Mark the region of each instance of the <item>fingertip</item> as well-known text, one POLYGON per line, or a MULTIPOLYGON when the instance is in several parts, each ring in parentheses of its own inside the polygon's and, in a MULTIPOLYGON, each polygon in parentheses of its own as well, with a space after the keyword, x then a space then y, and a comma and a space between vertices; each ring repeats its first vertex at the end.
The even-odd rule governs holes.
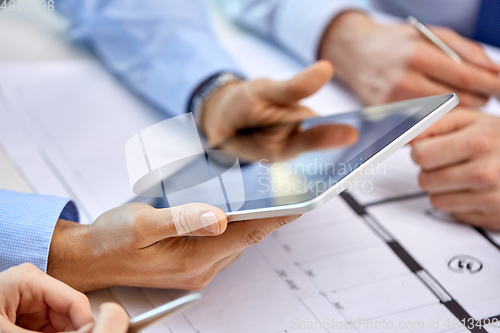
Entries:
POLYGON ((412 149, 410 155, 414 163, 415 163, 419 166, 421 161, 419 159, 421 154, 420 151, 421 151, 420 144, 417 142, 416 142, 412 144, 412 149))
POLYGON ((417 142, 429 136, 428 131, 429 133, 429 129, 427 129, 420 133, 406 144, 410 146, 413 148, 417 142))
POLYGON ((116 303, 112 302, 108 302, 100 305, 100 319, 104 319, 110 323, 128 323, 129 317, 127 313, 122 306, 116 303))
POLYGON ((345 129, 348 142, 346 143, 349 145, 355 144, 359 139, 359 133, 357 129, 353 127, 349 126, 346 126, 346 129, 345 129))
POLYGON ((128 319, 128 315, 124 309, 123 308, 123 307, 116 303, 112 302, 108 302, 101 304, 99 308, 101 314, 106 314, 106 315, 118 320, 123 319, 129 320, 128 319))
POLYGON ((121 306, 116 303, 109 302, 101 304, 100 309, 99 318, 95 327, 94 332, 124 332, 128 326, 129 317, 125 310, 121 306))
POLYGON ((414 147, 417 142, 429 137, 430 137, 434 134, 432 134, 433 129, 434 128, 430 127, 419 134, 408 143, 410 145, 413 147, 414 147))
POLYGON ((489 98, 489 96, 478 96, 466 94, 460 94, 459 99, 459 105, 460 107, 469 108, 478 108, 483 106, 488 102, 489 98))
MULTIPOLYGON (((318 60, 318 61, 304 69, 300 74, 290 81, 296 84, 299 82, 305 82, 304 79, 306 79, 308 85, 315 87, 311 90, 315 91, 317 90, 332 79, 334 74, 334 70, 333 66, 329 61, 325 60, 318 60)), ((312 88, 306 89, 308 90, 312 88)), ((307 93, 310 94, 311 92, 307 93)))
POLYGON ((459 106, 444 116, 429 127, 419 134, 412 140, 410 142, 411 146, 415 146, 415 143, 431 137, 433 137, 445 134, 459 130, 475 121, 480 114, 477 110, 465 107, 461 107, 459 106))
POLYGON ((334 74, 334 68, 333 64, 330 61, 323 59, 316 61, 315 65, 321 68, 321 69, 325 74, 325 76, 329 77, 330 81, 333 78, 334 74))
POLYGON ((305 69, 290 79, 282 82, 268 81, 260 81, 260 88, 258 88, 259 93, 266 98, 273 102, 281 104, 288 104, 293 103, 310 96, 318 91, 322 87, 332 79, 333 75, 333 68, 332 64, 325 60, 320 60, 305 69))
POLYGON ((227 218, 223 210, 217 207, 211 205, 205 204, 193 204, 190 208, 192 212, 198 212, 198 218, 201 229, 199 230, 203 233, 199 234, 196 230, 193 230, 196 235, 211 236, 217 236, 221 234, 226 230, 227 226, 227 218))
POLYGON ((486 55, 485 54, 485 59, 483 65, 485 68, 495 73, 500 73, 500 64, 499 64, 495 62, 490 58, 486 55))
POLYGON ((337 132, 335 145, 336 144, 340 146, 349 146, 354 144, 358 141, 359 137, 359 132, 353 127, 346 125, 338 125, 336 131, 337 132))
POLYGON ((72 308, 74 314, 73 317, 75 318, 73 321, 75 325, 79 326, 84 324, 88 325, 90 324, 94 325, 94 318, 91 311, 90 304, 87 300, 87 304, 82 304, 80 307, 76 306, 73 310, 72 308))
POLYGON ((301 143, 305 143, 305 148, 309 150, 312 149, 314 150, 331 149, 349 146, 357 142, 359 138, 359 133, 355 128, 347 125, 339 124, 329 124, 331 125, 318 126, 303 133, 308 135, 302 135, 299 139, 301 143))
POLYGON ((219 230, 217 234, 221 234, 224 233, 227 228, 227 223, 228 223, 226 214, 225 214, 223 210, 217 207, 212 207, 212 209, 211 211, 215 216, 218 222, 219 230))

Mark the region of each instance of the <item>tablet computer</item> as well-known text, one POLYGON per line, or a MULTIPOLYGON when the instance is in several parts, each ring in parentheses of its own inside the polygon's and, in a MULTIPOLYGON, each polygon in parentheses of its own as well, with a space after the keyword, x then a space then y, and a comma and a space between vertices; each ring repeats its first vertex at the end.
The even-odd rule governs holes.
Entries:
POLYGON ((160 207, 167 207, 192 202, 202 202, 216 206, 225 211, 229 221, 233 221, 301 214, 318 207, 346 189, 366 173, 373 173, 377 165, 410 141, 458 104, 458 97, 454 94, 442 95, 365 108, 354 111, 325 117, 309 118, 296 123, 279 124, 238 134, 221 145, 220 149, 208 150, 206 155, 197 161, 193 161, 163 181, 167 195, 161 200, 160 207), (261 141, 264 132, 284 130, 305 131, 313 129, 327 130, 331 124, 344 124, 358 129, 359 137, 355 143, 347 147, 305 151, 295 156, 275 161, 265 154, 259 159, 259 150, 266 150, 261 141), (253 152, 249 155, 245 153, 245 147, 253 152))

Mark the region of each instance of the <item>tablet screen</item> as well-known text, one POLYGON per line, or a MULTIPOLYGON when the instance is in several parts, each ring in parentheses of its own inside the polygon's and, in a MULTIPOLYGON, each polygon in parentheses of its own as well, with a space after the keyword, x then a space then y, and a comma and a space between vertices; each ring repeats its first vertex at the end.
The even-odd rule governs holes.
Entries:
MULTIPOLYGON (((396 139, 417 124, 441 105, 454 97, 450 94, 378 106, 364 108, 356 111, 324 117, 310 118, 297 123, 278 124, 263 128, 250 130, 239 133, 222 144, 216 150, 208 150, 206 155, 190 163, 180 171, 165 179, 164 184, 166 195, 161 201, 161 207, 167 207, 192 202, 202 202, 217 206, 226 212, 259 209, 300 203, 313 199, 337 184, 349 174, 358 168, 396 139), (268 142, 268 136, 281 131, 294 131, 295 134, 307 131, 319 131, 332 133, 332 125, 343 124, 355 128, 359 134, 358 139, 350 146, 339 148, 304 149, 299 153, 277 153, 273 147, 274 141, 268 142)), ((365 170, 365 174, 385 172, 378 168, 384 165, 365 170)), ((342 183, 345 188, 352 184, 342 183)))

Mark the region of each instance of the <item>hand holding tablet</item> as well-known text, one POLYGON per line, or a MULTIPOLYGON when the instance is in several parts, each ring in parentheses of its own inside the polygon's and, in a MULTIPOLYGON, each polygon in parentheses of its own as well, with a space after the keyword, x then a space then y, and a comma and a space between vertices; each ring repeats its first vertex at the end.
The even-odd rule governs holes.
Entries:
MULTIPOLYGON (((260 128, 242 130, 218 145, 217 149, 229 150, 237 154, 240 160, 250 162, 241 168, 244 188, 244 201, 236 203, 228 200, 226 195, 226 202, 204 202, 208 204, 227 206, 225 211, 228 221, 255 219, 300 214, 318 207, 347 188, 362 175, 395 152, 457 105, 459 100, 455 94, 447 94, 384 105, 369 107, 356 111, 325 117, 315 117, 293 122, 278 123, 260 128), (347 147, 339 148, 339 135, 350 135, 356 132, 352 128, 358 131, 360 137, 352 136, 347 147), (230 207, 239 207, 236 211, 230 207)), ((180 182, 184 179, 188 182, 193 176, 187 167, 163 181, 168 186, 170 179, 180 182)), ((217 159, 209 159, 207 164, 208 172, 216 168, 217 159)), ((210 190, 204 190, 208 201, 217 195, 210 195, 210 190)))

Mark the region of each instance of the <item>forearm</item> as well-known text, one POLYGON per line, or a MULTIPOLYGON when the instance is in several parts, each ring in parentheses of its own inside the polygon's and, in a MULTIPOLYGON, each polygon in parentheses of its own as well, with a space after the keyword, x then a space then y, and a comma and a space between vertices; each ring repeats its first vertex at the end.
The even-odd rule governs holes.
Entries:
MULTIPOLYGON (((139 263, 131 256, 124 258, 123 253, 132 250, 129 246, 120 247, 121 244, 130 242, 131 235, 127 233, 121 233, 114 230, 100 230, 92 225, 83 225, 59 219, 55 228, 49 253, 47 273, 57 279, 82 292, 105 288, 120 285, 132 285, 143 278, 139 263), (133 278, 139 273, 139 279, 133 278)), ((122 221, 118 223, 126 224, 126 221, 122 221)), ((117 231, 121 228, 116 226, 117 231)))
POLYGON ((59 219, 56 224, 53 235, 48 258, 47 273, 53 277, 63 282, 80 291, 87 291, 99 288, 105 286, 97 268, 99 263, 93 255, 93 251, 90 247, 89 234, 89 225, 83 225, 59 219))

